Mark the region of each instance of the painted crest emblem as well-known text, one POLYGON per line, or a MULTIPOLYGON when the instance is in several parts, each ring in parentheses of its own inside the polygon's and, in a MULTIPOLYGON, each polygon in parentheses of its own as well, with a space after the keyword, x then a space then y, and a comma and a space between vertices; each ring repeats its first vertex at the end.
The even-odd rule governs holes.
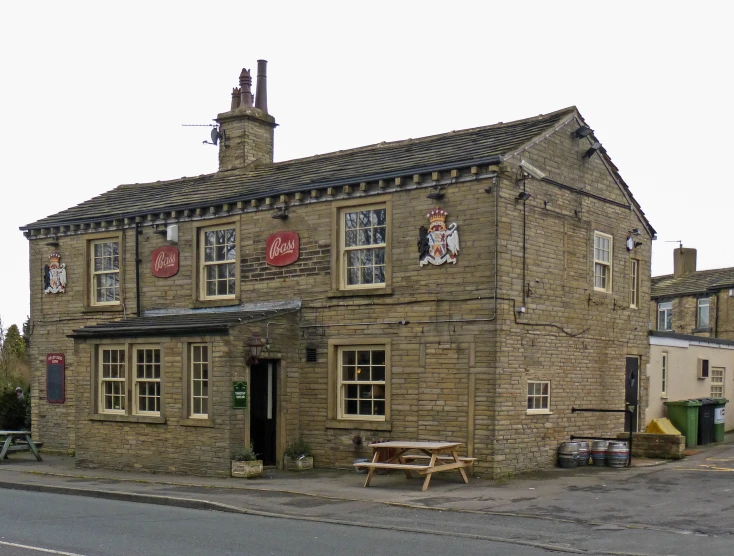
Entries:
POLYGON ((420 267, 427 264, 440 265, 447 262, 455 264, 459 251, 459 237, 456 223, 446 226, 447 211, 437 207, 428 213, 427 217, 431 223, 428 229, 424 226, 420 226, 418 243, 420 267))
POLYGON ((58 253, 54 252, 49 256, 49 264, 44 266, 44 293, 64 293, 65 291, 67 281, 66 270, 66 265, 60 262, 61 257, 58 253))

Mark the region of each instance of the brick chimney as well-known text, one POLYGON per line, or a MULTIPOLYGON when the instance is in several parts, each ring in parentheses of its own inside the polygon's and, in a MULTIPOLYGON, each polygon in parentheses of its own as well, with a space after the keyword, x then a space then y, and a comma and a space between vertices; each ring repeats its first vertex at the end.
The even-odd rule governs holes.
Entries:
POLYGON ((240 87, 233 89, 230 111, 219 114, 216 119, 225 138, 219 142, 219 172, 266 164, 273 163, 275 119, 267 113, 266 60, 258 60, 257 93, 254 99, 251 91, 252 79, 249 70, 243 68, 239 78, 240 87))
POLYGON ((696 272, 696 267, 697 253, 696 249, 680 247, 674 250, 674 276, 678 277, 696 272))

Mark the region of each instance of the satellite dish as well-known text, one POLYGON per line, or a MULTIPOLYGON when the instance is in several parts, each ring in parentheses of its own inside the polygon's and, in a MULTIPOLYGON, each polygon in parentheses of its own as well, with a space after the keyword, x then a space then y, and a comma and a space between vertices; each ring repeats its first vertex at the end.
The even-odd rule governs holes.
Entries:
POLYGON ((224 143, 225 135, 223 130, 220 131, 218 127, 213 127, 210 134, 211 142, 205 140, 203 143, 206 144, 217 145, 219 141, 223 141, 221 142, 224 143))

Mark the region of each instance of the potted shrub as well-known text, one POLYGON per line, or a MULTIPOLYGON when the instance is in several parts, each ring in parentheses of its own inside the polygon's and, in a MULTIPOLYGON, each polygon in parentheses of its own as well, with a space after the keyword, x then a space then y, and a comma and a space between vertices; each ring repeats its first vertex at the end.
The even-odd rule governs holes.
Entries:
POLYGON ((254 478, 262 475, 263 469, 263 461, 257 459, 257 455, 254 450, 251 444, 238 450, 233 454, 231 464, 231 475, 235 477, 254 478))
POLYGON ((303 439, 300 438, 292 443, 286 448, 285 455, 285 469, 290 470, 299 471, 313 468, 313 456, 311 448, 303 439))

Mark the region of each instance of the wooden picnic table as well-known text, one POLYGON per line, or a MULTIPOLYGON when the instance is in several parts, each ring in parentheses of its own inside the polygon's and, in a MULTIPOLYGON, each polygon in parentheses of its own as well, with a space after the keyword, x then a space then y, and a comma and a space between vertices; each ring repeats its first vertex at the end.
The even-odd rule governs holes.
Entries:
POLYGON ((44 443, 36 443, 32 440, 30 431, 6 431, 0 430, 0 440, 2 448, 0 450, 0 463, 7 458, 8 453, 24 451, 31 451, 38 461, 42 461, 41 457, 38 450, 44 443), (21 439, 19 443, 17 439, 21 439))
POLYGON ((422 491, 427 490, 433 473, 457 469, 464 482, 468 484, 468 479, 465 469, 473 464, 476 458, 458 456, 458 450, 462 443, 456 442, 426 442, 404 441, 388 441, 384 442, 369 444, 373 451, 372 461, 352 464, 356 467, 369 469, 364 487, 369 486, 372 477, 377 469, 394 469, 403 470, 408 478, 412 478, 413 471, 425 476, 422 491))

